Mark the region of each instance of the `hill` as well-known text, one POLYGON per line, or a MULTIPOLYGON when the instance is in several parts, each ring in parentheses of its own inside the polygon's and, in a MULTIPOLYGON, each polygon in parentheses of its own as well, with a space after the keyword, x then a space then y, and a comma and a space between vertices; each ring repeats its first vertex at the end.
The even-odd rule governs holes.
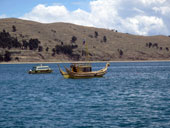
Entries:
POLYGON ((16 61, 23 62, 45 62, 68 61, 82 61, 86 60, 93 61, 116 61, 151 60, 170 60, 170 37, 166 36, 143 36, 133 35, 126 33, 120 33, 116 30, 112 30, 81 26, 67 23, 58 23, 44 24, 36 22, 17 19, 12 18, 10 19, 0 19, 0 62, 7 61, 12 62, 16 61), (88 49, 88 56, 86 56, 86 49, 88 49), (85 41, 83 44, 83 39, 85 41))

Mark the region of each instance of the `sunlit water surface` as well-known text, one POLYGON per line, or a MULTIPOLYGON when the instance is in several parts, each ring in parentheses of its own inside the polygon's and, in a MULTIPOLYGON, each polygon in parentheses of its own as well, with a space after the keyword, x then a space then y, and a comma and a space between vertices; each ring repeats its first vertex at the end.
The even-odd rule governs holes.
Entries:
MULTIPOLYGON (((57 67, 57 64, 45 64, 52 68, 54 72, 50 74, 28 74, 27 71, 37 64, 0 64, 0 127, 28 127, 42 127, 69 128, 73 127, 78 128, 123 128, 170 128, 170 62, 148 62, 132 63, 112 63, 108 70, 108 72, 103 78, 83 79, 64 79, 60 74, 57 67)), ((96 63, 92 65, 94 70, 102 69, 106 63, 96 63)), ((61 67, 65 66, 69 66, 69 64, 61 64, 61 67)))

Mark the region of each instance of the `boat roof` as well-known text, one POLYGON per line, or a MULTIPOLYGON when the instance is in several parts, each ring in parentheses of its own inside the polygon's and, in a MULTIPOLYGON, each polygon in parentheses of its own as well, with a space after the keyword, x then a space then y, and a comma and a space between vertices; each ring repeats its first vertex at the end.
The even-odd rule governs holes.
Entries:
POLYGON ((45 66, 39 65, 41 66, 33 66, 36 68, 49 68, 49 66, 45 66))
POLYGON ((91 64, 89 63, 74 63, 70 64, 73 65, 80 66, 78 65, 83 66, 91 66, 91 64))
POLYGON ((92 67, 91 64, 87 63, 72 63, 70 67, 85 68, 91 68, 92 67))

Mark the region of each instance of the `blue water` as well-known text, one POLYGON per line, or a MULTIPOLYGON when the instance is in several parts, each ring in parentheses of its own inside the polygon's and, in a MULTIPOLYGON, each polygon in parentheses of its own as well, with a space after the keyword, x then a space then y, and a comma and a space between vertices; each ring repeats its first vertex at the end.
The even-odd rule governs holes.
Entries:
MULTIPOLYGON (((0 127, 7 128, 13 127, 18 128, 30 128, 38 127, 45 128, 49 127, 56 128, 170 128, 170 62, 148 62, 146 63, 142 62, 140 63, 112 63, 108 70, 108 72, 103 78, 83 79, 65 79, 60 75, 56 64, 47 64, 55 71, 50 74, 42 74, 36 75, 28 74, 27 71, 37 64, 0 64, 0 127)), ((93 64, 94 69, 97 70, 105 66, 105 63, 93 64)), ((61 64, 61 67, 66 66, 69 64, 61 64)))

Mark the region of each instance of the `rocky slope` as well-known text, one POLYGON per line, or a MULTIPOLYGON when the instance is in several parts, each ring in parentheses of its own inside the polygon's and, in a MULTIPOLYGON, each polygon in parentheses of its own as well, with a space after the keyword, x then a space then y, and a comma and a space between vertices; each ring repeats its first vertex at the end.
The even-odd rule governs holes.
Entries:
POLYGON ((29 21, 17 19, 0 19, 0 62, 4 61, 15 62, 45 62, 68 61, 81 61, 85 60, 94 61, 121 61, 128 60, 126 61, 137 60, 170 60, 170 37, 166 36, 141 36, 133 35, 126 33, 120 33, 115 30, 100 29, 98 28, 80 26, 72 24, 64 23, 58 23, 44 24, 36 22, 29 21), (85 54, 88 53, 88 56, 85 54))

